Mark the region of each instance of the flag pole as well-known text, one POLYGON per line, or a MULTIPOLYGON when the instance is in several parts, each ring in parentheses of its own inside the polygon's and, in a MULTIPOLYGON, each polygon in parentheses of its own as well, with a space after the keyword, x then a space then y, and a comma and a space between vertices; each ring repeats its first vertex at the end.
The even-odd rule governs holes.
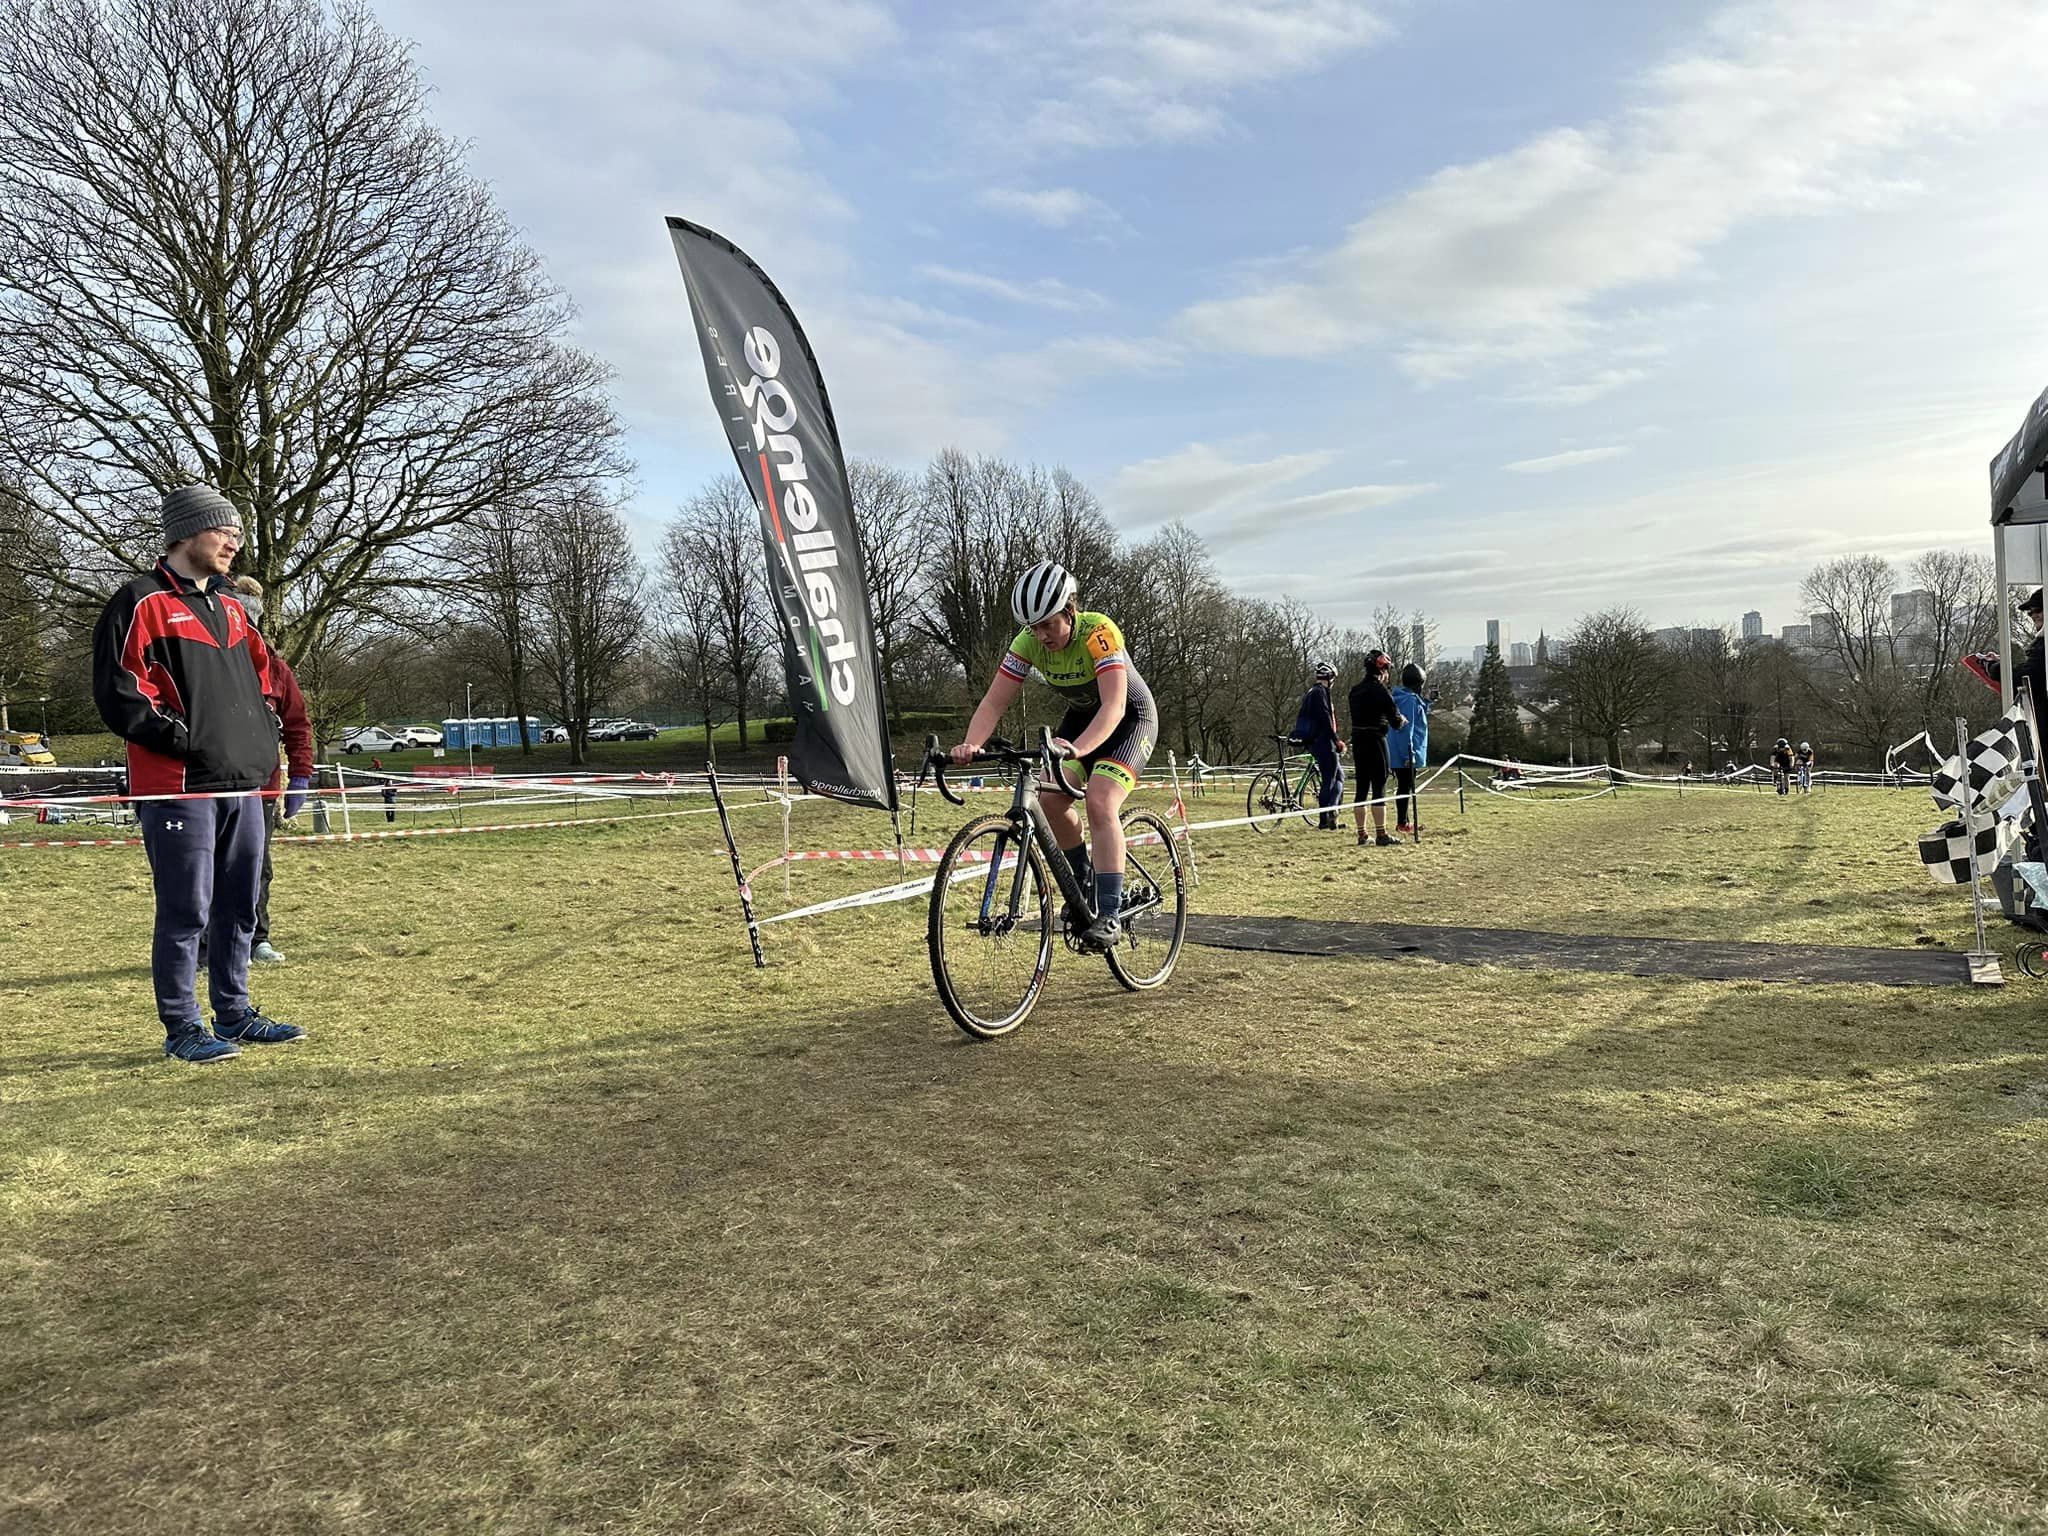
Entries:
POLYGON ((754 909, 751 890, 745 877, 723 797, 719 787, 714 762, 707 762, 707 773, 710 789, 720 820, 748 931, 756 969, 766 968, 760 928, 754 909))

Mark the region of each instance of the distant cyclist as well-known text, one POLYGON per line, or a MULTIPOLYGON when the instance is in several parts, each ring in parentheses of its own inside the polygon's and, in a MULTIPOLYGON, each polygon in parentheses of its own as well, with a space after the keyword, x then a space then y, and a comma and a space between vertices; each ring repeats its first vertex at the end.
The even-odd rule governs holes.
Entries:
POLYGON ((1816 753, 1810 742, 1802 741, 1795 752, 1795 761, 1798 786, 1801 794, 1811 793, 1813 771, 1816 765, 1816 753))
POLYGON ((1769 759, 1777 794, 1782 797, 1789 794, 1790 778, 1794 765, 1794 756, 1788 739, 1782 736, 1777 738, 1769 759))
POLYGON ((1341 802, 1344 779, 1340 757, 1345 747, 1338 728, 1332 692, 1337 670, 1329 661, 1319 660, 1313 665, 1313 684, 1301 701, 1293 733, 1314 759, 1321 777, 1319 830, 1339 830, 1339 823, 1334 807, 1341 802))
POLYGON ((1034 669, 1069 705, 1055 732, 1056 743, 1082 762, 1093 863, 1073 797, 1055 786, 1043 787, 1042 803, 1062 849, 1085 890, 1092 875, 1097 917, 1080 936, 1090 947, 1108 949, 1121 937, 1120 913, 1124 867, 1124 839, 1119 817, 1123 804, 1149 760, 1157 735, 1157 711, 1150 691, 1130 659, 1122 632, 1106 614, 1078 611, 1078 582, 1060 563, 1046 559, 1022 573, 1012 588, 1012 611, 1023 630, 1016 636, 970 721, 964 740, 950 751, 954 763, 967 764, 984 745, 1034 669))

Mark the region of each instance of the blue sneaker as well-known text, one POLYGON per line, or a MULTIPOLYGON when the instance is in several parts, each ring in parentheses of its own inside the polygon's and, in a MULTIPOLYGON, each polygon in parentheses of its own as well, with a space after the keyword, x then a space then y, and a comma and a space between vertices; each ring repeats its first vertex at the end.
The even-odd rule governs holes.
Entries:
POLYGON ((215 1019, 215 1034, 220 1040, 260 1045, 287 1043, 306 1038, 307 1031, 302 1027, 271 1019, 253 1005, 240 1018, 232 1020, 215 1019))
POLYGON ((201 1026, 197 1026, 167 1034, 164 1050, 166 1056, 187 1062, 201 1064, 223 1060, 240 1055, 239 1047, 228 1040, 218 1037, 201 1026))

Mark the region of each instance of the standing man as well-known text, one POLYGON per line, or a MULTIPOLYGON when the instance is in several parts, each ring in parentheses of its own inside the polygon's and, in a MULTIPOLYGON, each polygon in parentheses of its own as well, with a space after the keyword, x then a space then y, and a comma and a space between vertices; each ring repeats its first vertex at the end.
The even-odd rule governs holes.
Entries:
POLYGON ((1332 692, 1337 671, 1329 661, 1319 660, 1313 666, 1313 684, 1301 701, 1293 733, 1315 760, 1321 779, 1319 801, 1322 812, 1317 826, 1322 830, 1340 830, 1335 808, 1341 801, 1344 778, 1340 757, 1345 748, 1338 727, 1332 692))
POLYGON ((304 1029, 265 1017, 248 996, 247 973, 256 917, 264 842, 262 789, 278 772, 278 723, 265 696, 271 658, 225 581, 243 540, 239 514, 225 496, 208 486, 186 484, 162 497, 163 559, 112 595, 95 629, 93 681, 96 705, 108 727, 127 742, 129 789, 153 874, 156 903, 151 969, 167 1055, 197 1064, 239 1055, 239 1043, 274 1044, 301 1039, 304 1029), (207 938, 214 1028, 208 1031, 194 995, 200 936, 207 938))

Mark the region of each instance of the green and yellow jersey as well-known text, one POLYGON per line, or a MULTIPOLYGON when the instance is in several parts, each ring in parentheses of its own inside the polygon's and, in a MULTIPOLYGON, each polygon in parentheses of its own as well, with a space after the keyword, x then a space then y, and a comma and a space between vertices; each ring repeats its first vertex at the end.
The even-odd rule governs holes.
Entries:
POLYGON ((1130 659, 1122 633, 1114 621, 1101 613, 1083 612, 1076 615, 1074 631, 1067 645, 1055 651, 1042 644, 1028 628, 1017 634, 1001 664, 1001 672, 1022 681, 1034 671, 1075 708, 1100 709, 1101 703, 1100 677, 1107 672, 1120 671, 1127 677, 1127 714, 1153 714, 1153 702, 1147 686, 1130 659))

